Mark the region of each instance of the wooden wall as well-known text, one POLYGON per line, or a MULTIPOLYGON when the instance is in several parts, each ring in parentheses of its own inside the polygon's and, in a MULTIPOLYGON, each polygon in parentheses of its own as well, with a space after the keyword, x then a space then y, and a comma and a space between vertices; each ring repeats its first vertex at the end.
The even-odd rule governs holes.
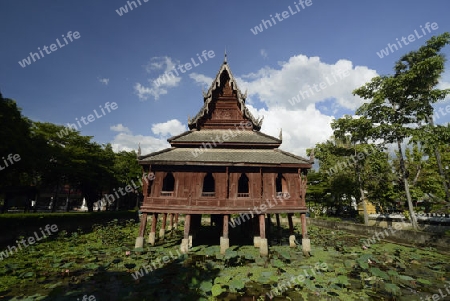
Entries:
MULTIPOLYGON (((250 207, 272 200, 277 197, 276 188, 276 179, 279 173, 270 171, 266 172, 254 169, 250 172, 245 172, 249 180, 249 197, 238 197, 238 184, 242 171, 240 170, 234 170, 228 173, 222 171, 212 172, 215 182, 215 197, 202 197, 203 183, 203 179, 207 175, 207 171, 176 171, 172 173, 175 179, 174 191, 173 196, 166 197, 161 196, 161 192, 164 178, 168 173, 168 171, 153 171, 155 174, 155 180, 149 182, 152 186, 150 196, 145 198, 144 204, 167 205, 183 205, 227 207, 250 207)), ((283 198, 282 206, 293 207, 303 205, 302 194, 302 190, 298 173, 289 172, 282 174, 285 179, 283 186, 283 192, 289 192, 290 196, 288 199, 283 198)))

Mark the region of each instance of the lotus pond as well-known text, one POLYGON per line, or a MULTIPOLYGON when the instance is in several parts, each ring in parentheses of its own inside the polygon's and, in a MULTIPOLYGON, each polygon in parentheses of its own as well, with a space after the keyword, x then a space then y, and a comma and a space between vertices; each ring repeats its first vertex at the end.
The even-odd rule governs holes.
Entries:
MULTIPOLYGON (((409 300, 425 300, 433 294, 445 293, 445 287, 450 285, 450 256, 431 249, 420 249, 382 242, 363 248, 362 243, 365 238, 344 232, 310 226, 309 232, 312 248, 311 257, 304 257, 300 246, 289 248, 287 239, 288 235, 286 228, 281 230, 283 239, 277 239, 280 230, 272 226, 270 236, 269 258, 262 258, 250 240, 232 238, 242 236, 238 228, 230 229, 230 247, 224 256, 219 254, 219 234, 214 227, 204 226, 194 239, 194 246, 188 255, 179 254, 179 247, 182 235, 181 229, 172 233, 166 233, 166 238, 155 246, 133 249, 139 225, 132 221, 122 224, 114 221, 104 225, 95 226, 90 233, 60 231, 57 237, 29 246, 0 261, 0 300, 82 300, 83 296, 93 296, 98 300, 270 300, 269 294, 276 300, 409 300), (141 268, 163 258, 165 262, 147 273, 141 268), (289 281, 295 276, 298 281, 289 281)), ((449 296, 437 300, 450 300, 449 296)), ((302 232, 296 227, 296 233, 302 232)))

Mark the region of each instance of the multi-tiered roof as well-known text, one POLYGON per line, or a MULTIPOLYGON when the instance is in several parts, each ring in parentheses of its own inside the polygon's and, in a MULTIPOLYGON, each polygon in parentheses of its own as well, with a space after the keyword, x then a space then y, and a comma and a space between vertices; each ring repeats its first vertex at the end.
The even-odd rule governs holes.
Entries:
POLYGON ((234 164, 245 163, 251 165, 265 166, 269 165, 286 166, 290 165, 303 168, 311 168, 311 161, 306 159, 278 149, 282 142, 281 134, 278 138, 260 132, 263 118, 258 119, 253 116, 245 104, 247 94, 241 92, 225 58, 208 91, 203 93, 203 106, 194 118, 189 118, 188 123, 189 130, 181 134, 168 139, 171 147, 139 158, 140 163, 182 165, 205 163, 224 164, 234 164))

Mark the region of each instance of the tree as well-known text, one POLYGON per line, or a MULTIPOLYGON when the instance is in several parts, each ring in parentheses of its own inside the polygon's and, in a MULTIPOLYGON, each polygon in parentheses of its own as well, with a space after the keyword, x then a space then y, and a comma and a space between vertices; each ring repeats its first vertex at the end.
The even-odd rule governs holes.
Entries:
MULTIPOLYGON (((137 160, 137 155, 135 151, 128 152, 126 151, 122 151, 115 154, 115 156, 113 168, 113 172, 119 186, 124 187, 128 185, 133 181, 141 177, 142 173, 142 169, 137 160)), ((134 207, 139 207, 138 199, 139 197, 139 190, 143 189, 140 188, 135 192, 136 196, 136 206, 134 207)), ((119 200, 117 200, 116 205, 116 211, 119 207, 119 200)), ((126 199, 130 200, 130 196, 128 194, 126 199)))
POLYGON ((425 142, 433 149, 439 172, 445 192, 446 201, 450 203, 450 198, 449 181, 445 174, 438 146, 434 139, 427 134, 431 132, 436 134, 433 116, 434 109, 432 105, 438 101, 443 99, 450 93, 450 89, 439 90, 435 88, 444 70, 445 58, 440 52, 443 47, 450 43, 450 33, 447 32, 439 36, 433 37, 427 41, 426 45, 421 47, 416 51, 412 51, 406 54, 396 63, 395 70, 395 76, 404 78, 406 94, 413 100, 410 105, 413 113, 415 114, 417 124, 425 120, 428 126, 416 129, 420 135, 425 134, 425 142))
POLYGON ((399 158, 400 176, 405 190, 412 226, 417 230, 417 222, 411 198, 408 179, 402 147, 402 143, 413 135, 414 131, 411 125, 428 116, 432 113, 432 107, 424 103, 436 102, 447 94, 440 91, 432 91, 431 87, 435 86, 438 78, 443 69, 443 57, 437 53, 448 41, 449 36, 448 32, 438 37, 433 37, 417 51, 411 52, 401 58, 395 65, 395 74, 388 76, 378 76, 365 85, 353 91, 353 93, 371 101, 362 105, 355 113, 369 119, 373 126, 367 132, 369 138, 374 141, 379 139, 387 143, 397 143, 399 158))

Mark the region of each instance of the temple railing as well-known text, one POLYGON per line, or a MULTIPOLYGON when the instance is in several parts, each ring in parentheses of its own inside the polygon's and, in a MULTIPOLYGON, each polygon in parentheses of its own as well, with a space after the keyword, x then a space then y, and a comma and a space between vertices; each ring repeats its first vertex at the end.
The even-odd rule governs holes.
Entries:
POLYGON ((173 195, 173 191, 161 191, 160 196, 165 197, 172 197, 173 195))
POLYGON ((248 193, 238 193, 237 196, 239 198, 247 198, 251 195, 248 193))
POLYGON ((202 197, 215 197, 215 192, 202 192, 202 197))

